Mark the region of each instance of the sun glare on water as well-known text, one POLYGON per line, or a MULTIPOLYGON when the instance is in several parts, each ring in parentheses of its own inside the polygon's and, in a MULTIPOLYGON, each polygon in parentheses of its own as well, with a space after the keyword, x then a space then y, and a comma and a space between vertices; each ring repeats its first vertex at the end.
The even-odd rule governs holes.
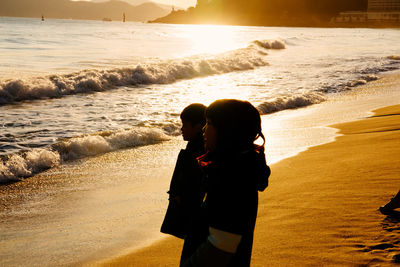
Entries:
POLYGON ((185 33, 188 36, 184 36, 193 42, 192 48, 194 53, 201 54, 205 53, 210 54, 215 54, 220 53, 231 50, 236 49, 241 46, 240 42, 236 39, 238 30, 231 26, 209 25, 196 25, 192 26, 192 30, 185 33))

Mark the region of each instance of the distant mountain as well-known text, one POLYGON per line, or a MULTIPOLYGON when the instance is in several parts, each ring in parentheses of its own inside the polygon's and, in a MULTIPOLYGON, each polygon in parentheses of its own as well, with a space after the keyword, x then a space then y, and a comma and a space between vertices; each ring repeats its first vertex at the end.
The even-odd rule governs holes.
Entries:
POLYGON ((68 0, 0 0, 0 16, 27 17, 41 17, 42 14, 47 18, 78 19, 99 20, 106 18, 113 20, 122 20, 122 14, 125 13, 127 21, 146 21, 167 15, 170 11, 170 9, 162 7, 152 2, 148 2, 133 6, 124 1, 117 0, 113 0, 105 2, 72 1, 68 0))
POLYGON ((220 24, 243 25, 266 26, 299 26, 328 27, 332 25, 329 21, 343 11, 366 11, 368 0, 245 0, 197 0, 196 7, 191 7, 186 10, 175 10, 165 16, 151 22, 164 23, 206 24, 220 24))

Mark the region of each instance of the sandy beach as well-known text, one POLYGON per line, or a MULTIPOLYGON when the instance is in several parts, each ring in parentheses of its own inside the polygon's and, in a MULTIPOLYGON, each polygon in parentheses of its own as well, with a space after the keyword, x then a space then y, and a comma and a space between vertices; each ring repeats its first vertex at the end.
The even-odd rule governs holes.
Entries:
MULTIPOLYGON (((399 190, 400 180, 400 104, 375 110, 374 115, 361 120, 332 126, 340 130, 341 135, 333 142, 315 147, 272 165, 272 174, 269 188, 260 195, 259 215, 257 221, 252 259, 252 266, 303 266, 310 265, 365 266, 389 266, 394 264, 394 257, 400 255, 399 237, 400 233, 400 216, 383 216, 377 209, 384 204, 399 190)), ((103 262, 103 266, 178 266, 182 241, 172 237, 168 237, 158 242, 122 257, 103 262)))
MULTIPOLYGON (((269 188, 260 195, 259 215, 256 227, 252 266, 357 265, 393 265, 393 257, 399 254, 399 218, 383 216, 376 209, 385 203, 399 190, 399 106, 379 110, 376 116, 371 110, 400 104, 399 84, 400 74, 393 73, 362 87, 357 91, 350 91, 321 104, 299 109, 283 111, 263 116, 263 131, 267 139, 267 159, 272 168, 269 188)), ((183 241, 161 234, 159 230, 168 202, 166 194, 178 152, 186 145, 179 136, 163 143, 120 150, 63 164, 30 178, 0 188, 0 226, 2 233, 0 248, 0 266, 177 266, 183 241)))
POLYGON ((218 99, 230 98, 250 101, 261 113, 267 163, 273 168, 269 188, 260 195, 260 206, 254 246, 252 266, 317 265, 390 265, 400 246, 398 218, 382 216, 377 209, 398 192, 399 142, 397 137, 398 109, 377 111, 388 116, 372 117, 375 110, 400 104, 400 53, 398 29, 233 26, 225 25, 189 25, 131 22, 128 12, 125 21, 54 19, 47 13, 32 18, 0 17, 0 86, 0 266, 95 266, 113 264, 123 266, 177 266, 183 242, 159 232, 168 204, 168 191, 178 153, 187 146, 181 135, 181 111, 191 103, 210 104, 218 99))

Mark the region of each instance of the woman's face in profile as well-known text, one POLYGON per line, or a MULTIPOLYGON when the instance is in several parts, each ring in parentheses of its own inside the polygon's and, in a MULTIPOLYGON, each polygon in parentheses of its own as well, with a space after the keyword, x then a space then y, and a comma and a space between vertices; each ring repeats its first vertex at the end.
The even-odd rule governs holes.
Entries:
POLYGON ((215 151, 216 149, 217 132, 215 128, 210 122, 208 119, 207 122, 203 129, 203 134, 205 143, 205 147, 207 151, 215 151))

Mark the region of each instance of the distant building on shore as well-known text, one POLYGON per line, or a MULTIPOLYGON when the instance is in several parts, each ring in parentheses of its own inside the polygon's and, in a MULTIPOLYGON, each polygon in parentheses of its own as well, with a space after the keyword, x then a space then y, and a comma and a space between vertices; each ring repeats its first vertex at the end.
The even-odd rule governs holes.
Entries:
POLYGON ((388 23, 395 24, 400 23, 400 0, 368 0, 368 6, 367 11, 350 11, 342 12, 336 17, 332 19, 332 22, 341 23, 388 23))
POLYGON ((368 3, 368 12, 383 12, 388 11, 386 12, 400 11, 400 0, 369 0, 368 3))

